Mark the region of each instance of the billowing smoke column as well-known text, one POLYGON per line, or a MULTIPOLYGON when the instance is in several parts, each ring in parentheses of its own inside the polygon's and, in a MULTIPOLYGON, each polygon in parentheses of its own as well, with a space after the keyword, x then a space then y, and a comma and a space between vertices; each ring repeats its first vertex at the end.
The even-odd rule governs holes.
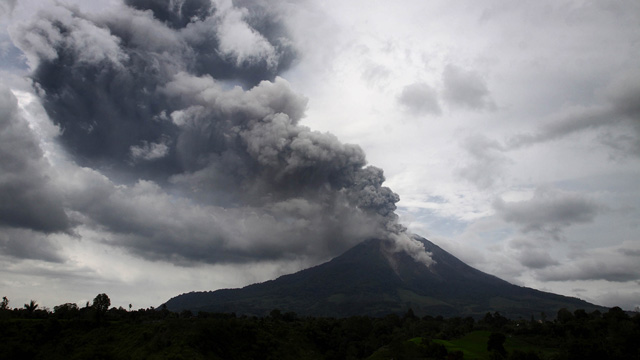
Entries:
POLYGON ((50 118, 62 129, 58 138, 74 161, 86 170, 76 172, 82 189, 67 189, 68 214, 83 214, 75 221, 105 229, 112 234, 105 241, 127 248, 144 257, 179 262, 236 262, 303 256, 325 258, 369 237, 387 238, 393 251, 406 251, 427 265, 432 261, 420 243, 410 239, 395 213, 398 196, 385 186, 382 170, 366 165, 365 155, 359 146, 340 143, 332 134, 315 132, 299 124, 306 108, 306 98, 294 92, 279 74, 294 62, 296 53, 278 14, 279 4, 198 0, 127 0, 119 11, 107 14, 85 14, 76 9, 59 6, 55 10, 39 14, 38 19, 13 34, 34 69, 32 76, 50 118))

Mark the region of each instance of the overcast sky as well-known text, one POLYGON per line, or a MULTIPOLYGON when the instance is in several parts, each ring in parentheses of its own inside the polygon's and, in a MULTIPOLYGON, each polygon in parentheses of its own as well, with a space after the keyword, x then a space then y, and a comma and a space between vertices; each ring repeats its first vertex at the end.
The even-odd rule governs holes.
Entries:
POLYGON ((640 305, 640 3, 636 1, 380 1, 114 0, 95 5, 80 1, 0 0, 0 291, 15 308, 33 299, 48 307, 68 302, 84 303, 104 291, 116 306, 140 308, 158 305, 183 292, 244 286, 321 263, 369 237, 384 237, 428 266, 431 259, 407 234, 414 233, 427 238, 474 267, 520 285, 629 309, 640 305))

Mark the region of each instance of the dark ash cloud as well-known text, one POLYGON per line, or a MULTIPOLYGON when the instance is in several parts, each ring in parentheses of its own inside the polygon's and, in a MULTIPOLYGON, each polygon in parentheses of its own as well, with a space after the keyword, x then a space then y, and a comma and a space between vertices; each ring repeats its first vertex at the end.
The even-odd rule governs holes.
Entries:
POLYGON ((450 104, 456 107, 465 108, 475 110, 495 110, 496 106, 491 98, 490 93, 484 80, 477 74, 473 72, 464 70, 454 65, 448 64, 445 68, 443 74, 443 85, 444 83, 443 95, 444 99, 450 104))
POLYGON ((294 51, 290 48, 286 30, 272 8, 261 2, 212 3, 208 1, 171 2, 131 0, 116 13, 89 15, 61 6, 40 15, 14 35, 34 68, 32 75, 48 115, 61 129, 60 142, 82 168, 69 163, 60 182, 72 221, 99 232, 103 242, 124 248, 141 257, 186 265, 196 262, 217 263, 302 258, 315 262, 337 254, 368 237, 388 238, 393 249, 403 250, 428 265, 430 259, 422 246, 408 235, 395 213, 398 196, 384 185, 383 171, 368 165, 361 147, 340 142, 334 135, 317 132, 299 124, 308 104, 306 98, 292 90, 287 81, 275 75, 290 65, 294 51))
POLYGON ((429 114, 436 115, 440 115, 442 112, 439 104, 437 92, 429 84, 422 82, 417 82, 412 84, 411 84, 404 87, 401 93, 398 97, 398 102, 406 108, 411 113, 418 115, 429 114))
MULTIPOLYGON (((212 10, 196 10, 201 16, 189 17, 189 23, 178 29, 166 25, 175 25, 166 15, 186 16, 192 13, 183 11, 185 7, 193 6, 194 1, 176 3, 162 12, 159 8, 167 2, 135 1, 138 10, 127 8, 117 14, 86 15, 74 9, 61 7, 39 15, 39 21, 20 27, 13 36, 35 67, 32 77, 44 91, 44 104, 51 118, 64 129, 61 139, 83 165, 108 167, 125 165, 129 162, 132 148, 161 142, 164 137, 174 138, 180 132, 172 122, 158 121, 159 115, 177 110, 174 103, 157 91, 182 71, 199 76, 209 76, 222 81, 232 81, 250 88, 263 80, 271 80, 291 63, 292 51, 281 37, 273 39, 274 43, 247 23, 245 16, 252 19, 257 17, 235 7, 215 9, 209 1, 206 7, 212 10)), ((174 158, 169 156, 147 168, 150 173, 162 168, 170 168, 174 172, 179 165, 174 158)))
POLYGON ((130 6, 139 10, 151 10, 155 18, 165 23, 173 28, 184 28, 195 19, 202 21, 211 15, 215 10, 213 4, 208 0, 189 0, 174 2, 175 1, 152 0, 125 0, 125 4, 130 6))
POLYGON ((534 193, 533 199, 515 202, 506 202, 499 198, 493 203, 493 207, 504 220, 519 225, 523 233, 536 232, 550 236, 555 239, 559 239, 564 228, 575 224, 592 222, 596 215, 602 210, 602 206, 583 196, 577 194, 558 191, 546 188, 538 188, 534 193))

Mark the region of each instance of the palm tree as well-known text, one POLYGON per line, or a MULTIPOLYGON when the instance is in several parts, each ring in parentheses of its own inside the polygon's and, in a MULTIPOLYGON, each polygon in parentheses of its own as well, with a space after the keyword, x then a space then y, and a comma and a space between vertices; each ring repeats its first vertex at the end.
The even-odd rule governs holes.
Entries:
POLYGON ((29 304, 24 304, 24 308, 31 314, 32 313, 37 309, 39 305, 37 304, 35 300, 31 300, 29 304))

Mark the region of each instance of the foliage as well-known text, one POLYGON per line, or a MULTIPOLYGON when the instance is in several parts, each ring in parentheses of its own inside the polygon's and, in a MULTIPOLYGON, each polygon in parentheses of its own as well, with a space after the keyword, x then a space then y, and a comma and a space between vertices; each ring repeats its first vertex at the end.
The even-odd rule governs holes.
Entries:
POLYGON ((106 313, 106 312, 111 304, 111 302, 109 298, 106 294, 102 293, 103 294, 99 294, 94 298, 92 306, 94 309, 100 313, 106 313))
POLYGON ((502 357, 506 356, 507 353, 504 347, 504 344, 506 340, 506 336, 501 333, 491 333, 487 342, 487 351, 494 352, 502 357))
POLYGON ((26 312, 32 313, 37 309, 39 305, 37 304, 35 300, 31 300, 29 304, 24 304, 24 309, 28 311, 26 312))
POLYGON ((373 359, 501 359, 514 360, 625 359, 636 358, 640 350, 637 340, 640 336, 640 315, 630 316, 619 308, 613 308, 604 313, 577 310, 569 316, 564 309, 554 321, 509 319, 494 313, 476 322, 471 318, 418 317, 411 310, 402 316, 392 315, 381 317, 357 316, 342 318, 318 317, 301 317, 294 313, 275 309, 266 317, 237 316, 233 314, 211 313, 170 312, 166 308, 130 310, 119 308, 106 309, 105 304, 111 302, 105 294, 99 294, 91 306, 79 307, 71 302, 55 306, 52 311, 36 308, 3 309, 0 319, 0 357, 11 359, 138 359, 373 359), (95 312, 104 311, 102 321, 95 322, 95 312))

